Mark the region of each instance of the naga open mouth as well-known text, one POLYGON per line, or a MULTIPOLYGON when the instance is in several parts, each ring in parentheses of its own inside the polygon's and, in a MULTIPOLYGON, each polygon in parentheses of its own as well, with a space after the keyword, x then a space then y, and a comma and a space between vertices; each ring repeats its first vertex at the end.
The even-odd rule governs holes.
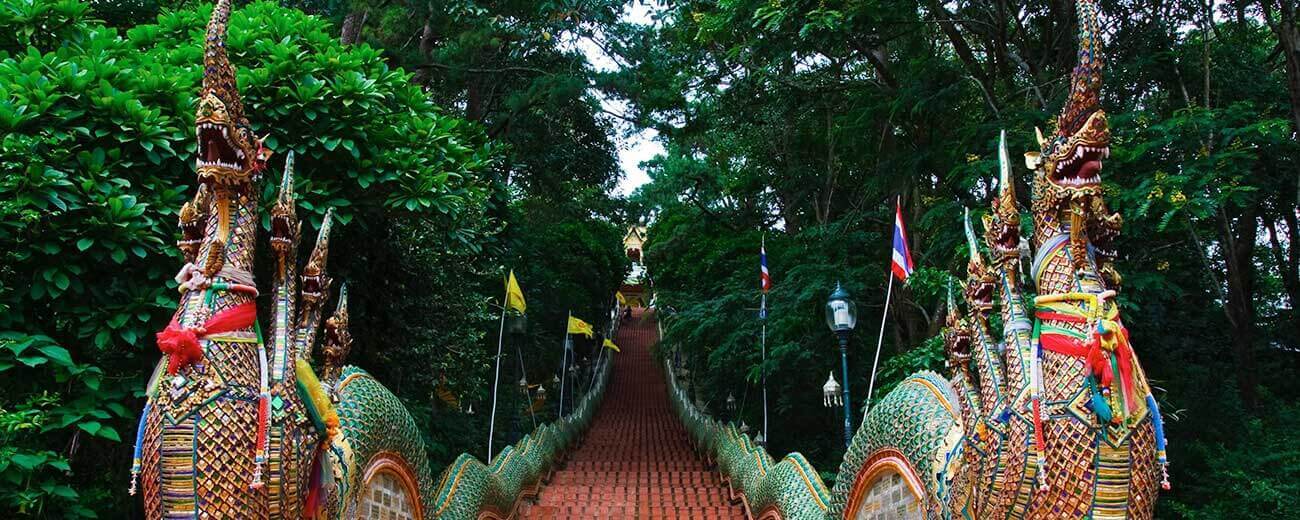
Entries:
POLYGON ((1101 181, 1100 176, 1104 161, 1110 158, 1110 135, 1106 113, 1101 110, 1096 110, 1088 118, 1080 129, 1068 137, 1057 137, 1055 150, 1048 156, 1051 163, 1046 179, 1057 187, 1073 191, 1095 192, 1099 189, 1101 181))
POLYGON ((198 151, 196 163, 200 180, 230 186, 246 183, 256 174, 254 156, 258 153, 255 144, 244 127, 232 119, 226 105, 215 93, 210 92, 201 98, 196 114, 196 122, 198 151))
POLYGON ((230 170, 242 170, 245 162, 245 154, 229 136, 230 126, 212 122, 199 122, 197 126, 198 130, 198 156, 197 165, 200 169, 211 168, 218 168, 230 170))
POLYGON ((292 209, 281 209, 278 205, 273 211, 271 222, 271 245, 277 252, 286 253, 291 250, 293 244, 297 234, 296 229, 297 227, 292 214, 292 209))
POLYGON ((327 288, 325 278, 322 274, 304 273, 302 279, 301 294, 304 300, 311 302, 317 302, 321 301, 327 288))
POLYGON ((969 360, 970 356, 972 340, 970 333, 959 323, 952 323, 945 336, 945 347, 949 360, 949 364, 955 367, 965 363, 969 360))
POLYGON ((991 309, 994 290, 994 283, 984 275, 974 277, 970 277, 964 290, 964 294, 972 310, 987 311, 991 309))
POLYGON ((1074 147, 1074 153, 1057 163, 1055 173, 1049 179, 1052 183, 1065 188, 1085 188, 1101 185, 1100 173, 1103 167, 1102 161, 1109 158, 1110 150, 1108 146, 1096 147, 1092 146, 1078 145, 1074 147))
POLYGON ((1019 257, 1019 245, 1020 237, 1018 220, 1013 223, 986 217, 985 224, 986 230, 986 240, 994 254, 994 260, 1010 257, 1019 257))

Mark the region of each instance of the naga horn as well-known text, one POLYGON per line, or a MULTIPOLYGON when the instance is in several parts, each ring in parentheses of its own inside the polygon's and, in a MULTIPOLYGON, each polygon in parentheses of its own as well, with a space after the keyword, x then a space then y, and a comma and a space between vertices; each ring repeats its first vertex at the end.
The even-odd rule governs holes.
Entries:
POLYGON ((1071 74, 1069 97, 1058 119, 1057 134, 1063 137, 1069 137, 1081 129, 1091 114, 1100 108, 1100 95, 1102 80, 1103 61, 1100 55, 1101 49, 1101 37, 1098 16, 1099 9, 1094 0, 1076 0, 1078 20, 1078 36, 1079 42, 1078 61, 1071 74))
POLYGON ((248 122, 245 116, 236 81, 235 70, 229 60, 226 49, 226 36, 231 7, 231 0, 217 0, 207 28, 204 55, 204 71, 200 98, 209 93, 215 94, 224 103, 231 120, 237 125, 247 126, 248 122))

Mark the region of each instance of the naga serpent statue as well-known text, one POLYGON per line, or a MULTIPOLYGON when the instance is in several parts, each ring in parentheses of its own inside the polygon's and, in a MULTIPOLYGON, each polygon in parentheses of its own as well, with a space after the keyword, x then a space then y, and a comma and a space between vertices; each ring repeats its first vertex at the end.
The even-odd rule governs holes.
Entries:
POLYGON ((147 399, 137 432, 130 493, 141 491, 147 519, 196 518, 278 519, 297 518, 489 519, 513 517, 523 497, 535 496, 544 477, 590 423, 608 380, 608 362, 601 365, 591 388, 568 415, 540 427, 499 452, 489 466, 463 453, 435 481, 416 422, 397 397, 362 369, 342 365, 351 347, 346 287, 340 289, 336 311, 322 325, 323 311, 332 284, 326 272, 332 211, 326 213, 307 265, 298 273, 298 245, 301 227, 296 216, 292 152, 286 159, 284 177, 269 219, 274 260, 270 324, 266 336, 258 323, 255 299, 260 295, 252 275, 259 216, 257 183, 270 155, 250 129, 225 46, 231 0, 217 0, 204 40, 204 74, 196 118, 198 192, 180 211, 180 242, 186 262, 177 277, 181 294, 177 312, 156 341, 164 355, 146 386, 147 399), (319 380, 309 362, 318 341, 323 363, 319 380))
POLYGON ((1099 173, 1109 154, 1110 132, 1099 102, 1102 65, 1096 0, 1076 0, 1079 23, 1079 60, 1071 75, 1070 94, 1051 139, 1037 132, 1040 151, 1025 154, 1025 162, 1034 172, 1031 211, 1033 220, 1032 263, 1027 265, 1037 297, 1028 298, 1022 274, 1021 216, 1003 134, 999 147, 1000 183, 983 238, 992 256, 986 261, 968 214, 964 226, 970 253, 963 295, 968 311, 963 318, 950 294, 944 341, 949 379, 929 370, 908 377, 870 409, 841 464, 834 488, 830 490, 797 452, 778 462, 733 424, 722 424, 694 407, 667 363, 672 401, 698 449, 716 463, 726 485, 753 516, 760 519, 1035 518, 1152 519, 1159 489, 1168 489, 1163 426, 1159 411, 1120 316, 1116 296, 1122 282, 1113 265, 1121 218, 1106 208, 1099 173), (990 323, 995 300, 999 300, 1001 338, 990 323))
POLYGON ((260 295, 252 276, 259 215, 257 182, 270 154, 252 132, 224 45, 231 1, 218 0, 209 23, 204 46, 204 73, 196 117, 198 193, 180 210, 181 248, 187 262, 178 275, 180 302, 170 324, 157 337, 164 355, 147 387, 147 399, 137 435, 131 491, 140 488, 147 518, 333 518, 353 515, 365 504, 360 489, 391 494, 388 507, 418 519, 433 501, 433 479, 414 420, 396 397, 362 370, 341 365, 352 342, 347 327, 346 290, 340 292, 338 310, 325 322, 322 349, 324 380, 318 380, 308 362, 315 347, 331 282, 326 272, 331 215, 327 212, 310 259, 300 275, 296 262, 300 225, 295 214, 292 152, 287 156, 283 181, 271 220, 275 264, 271 295, 271 320, 265 336, 257 321, 255 298, 260 295))
POLYGON ((968 216, 965 228, 971 255, 963 294, 969 315, 963 319, 951 302, 944 340, 951 380, 929 371, 910 376, 870 410, 841 467, 830 512, 849 518, 866 518, 869 511, 912 511, 930 518, 1152 518, 1159 489, 1167 486, 1162 419, 1129 339, 1115 297, 1122 281, 1113 266, 1121 218, 1106 208, 1099 174, 1109 154, 1110 132, 1099 99, 1102 77, 1097 4, 1092 0, 1077 0, 1080 46, 1078 63, 1072 72, 1069 97, 1050 139, 1037 132, 1041 151, 1024 154, 1027 166, 1033 170, 1033 259, 1028 272, 1038 295, 1029 301, 1023 290, 1019 209, 1004 138, 1000 141, 1000 192, 983 224, 991 261, 985 263, 968 216), (1000 302, 1001 338, 996 338, 989 322, 995 296, 1000 302))

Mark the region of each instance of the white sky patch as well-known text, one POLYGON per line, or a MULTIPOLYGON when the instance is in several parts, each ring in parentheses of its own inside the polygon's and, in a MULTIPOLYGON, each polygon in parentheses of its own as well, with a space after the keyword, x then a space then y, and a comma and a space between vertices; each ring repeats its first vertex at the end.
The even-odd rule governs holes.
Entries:
MULTIPOLYGON (((656 130, 646 128, 636 128, 626 121, 614 116, 607 116, 614 120, 617 131, 613 137, 618 153, 618 162, 623 176, 612 194, 622 197, 628 196, 641 186, 649 182, 650 178, 641 163, 665 152, 656 130)), ((561 47, 570 46, 580 51, 596 71, 607 72, 618 70, 622 65, 607 53, 595 42, 586 38, 576 38, 571 35, 562 35, 561 47)), ((626 6, 621 19, 626 22, 645 25, 656 23, 652 17, 655 11, 662 10, 663 6, 657 1, 644 2, 633 2, 626 6)), ((612 99, 593 89, 592 94, 599 100, 603 109, 608 113, 624 115, 628 113, 628 103, 621 99, 612 99)), ((598 33, 597 38, 603 36, 598 33)))

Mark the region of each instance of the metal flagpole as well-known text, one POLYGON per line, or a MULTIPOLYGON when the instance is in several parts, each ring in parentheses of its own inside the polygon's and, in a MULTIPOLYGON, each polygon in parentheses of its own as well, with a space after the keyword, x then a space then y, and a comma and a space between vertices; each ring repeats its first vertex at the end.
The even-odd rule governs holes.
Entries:
POLYGON ((761 378, 763 401, 763 436, 764 442, 770 442, 771 437, 768 428, 768 409, 766 363, 766 325, 767 313, 766 302, 768 278, 766 277, 767 273, 765 245, 765 232, 761 239, 761 266, 762 274, 766 276, 760 281, 762 292, 759 317, 761 322, 761 345, 762 357, 761 378))
MULTIPOLYGON (((883 340, 883 336, 892 293, 893 282, 895 277, 892 272, 889 272, 889 280, 884 311, 882 313, 882 318, 881 325, 878 337, 877 347, 874 358, 867 396, 865 400, 864 413, 864 423, 866 414, 870 407, 872 394, 877 373, 877 369, 883 340)), ((845 384, 847 387, 847 379, 845 384)))
POLYGON ((594 387, 594 383, 596 376, 605 348, 602 343, 602 345, 598 347, 598 355, 591 365, 590 364, 592 373, 588 386, 587 391, 588 393, 594 387))
POLYGON ((567 375, 567 370, 569 343, 568 327, 571 320, 571 309, 566 317, 564 339, 562 351, 562 364, 560 376, 560 394, 558 414, 557 418, 562 418, 563 414, 565 387, 565 383, 567 375))
POLYGON ((521 378, 525 383, 523 390, 526 399, 526 403, 531 417, 534 429, 536 429, 536 424, 535 413, 533 409, 532 402, 531 393, 527 385, 527 379, 526 372, 521 350, 519 344, 516 342, 517 356, 519 360, 521 378))
POLYGON ((497 391, 499 383, 502 348, 504 329, 504 323, 507 307, 503 305, 501 315, 498 342, 498 348, 496 356, 494 383, 492 393, 492 405, 489 430, 487 463, 490 465, 492 461, 495 418, 497 403, 497 391))
MULTIPOLYGON (((597 348, 599 349, 597 358, 592 366, 592 373, 591 380, 588 386, 588 391, 594 387, 594 383, 601 366, 601 362, 604 356, 604 352, 606 348, 603 343, 597 348)), ((610 330, 610 334, 612 334, 612 326, 611 324, 610 330)), ((608 335, 604 338, 611 338, 608 335)))
POLYGON ((766 294, 763 294, 762 298, 760 318, 762 323, 761 330, 762 369, 761 367, 762 381, 763 407, 763 436, 765 441, 770 440, 770 435, 768 431, 768 407, 766 369, 766 319, 767 315, 766 304, 766 294))

